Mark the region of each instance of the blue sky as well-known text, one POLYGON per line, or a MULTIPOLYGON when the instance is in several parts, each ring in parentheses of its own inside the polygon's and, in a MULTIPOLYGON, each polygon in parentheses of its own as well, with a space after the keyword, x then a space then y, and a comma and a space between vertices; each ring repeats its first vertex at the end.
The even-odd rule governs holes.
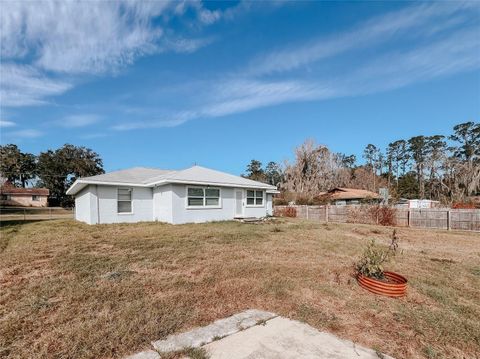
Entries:
POLYGON ((0 12, 1 59, 0 117, 1 143, 16 143, 22 150, 35 153, 67 143, 90 147, 102 155, 106 171, 136 166, 167 168, 184 168, 194 163, 238 174, 242 173, 250 159, 281 162, 292 157, 293 149, 308 137, 337 151, 360 156, 366 144, 371 143, 384 147, 391 141, 420 134, 449 134, 456 123, 480 120, 480 2, 395 2, 391 1, 347 2, 203 2, 196 1, 22 2, 5 1, 0 12))

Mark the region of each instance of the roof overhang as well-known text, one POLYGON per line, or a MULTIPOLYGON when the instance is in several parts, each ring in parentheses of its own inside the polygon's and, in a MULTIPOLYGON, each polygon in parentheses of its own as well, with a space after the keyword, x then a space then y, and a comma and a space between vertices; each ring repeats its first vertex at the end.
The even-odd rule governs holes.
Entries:
POLYGON ((275 189, 276 190, 271 189, 270 190, 266 190, 266 193, 269 194, 277 194, 281 193, 279 190, 275 189))
POLYGON ((215 186, 221 187, 242 188, 250 188, 270 190, 276 190, 276 188, 272 186, 265 184, 264 185, 260 184, 259 185, 253 184, 238 184, 225 182, 205 181, 178 180, 176 179, 166 179, 149 184, 149 186, 158 187, 167 184, 181 184, 192 185, 215 186))
POLYGON ((115 186, 138 187, 153 187, 150 185, 136 183, 116 182, 96 181, 82 180, 80 179, 75 181, 72 185, 66 192, 67 195, 74 195, 81 191, 84 188, 89 185, 98 185, 115 186))
POLYGON ((137 187, 158 187, 169 184, 178 184, 195 185, 212 186, 236 188, 244 188, 263 189, 267 191, 267 193, 281 193, 272 185, 239 184, 209 181, 193 181, 179 180, 165 179, 147 184, 137 183, 113 182, 92 181, 79 179, 75 181, 72 185, 66 192, 67 195, 75 195, 88 185, 122 186, 137 187))

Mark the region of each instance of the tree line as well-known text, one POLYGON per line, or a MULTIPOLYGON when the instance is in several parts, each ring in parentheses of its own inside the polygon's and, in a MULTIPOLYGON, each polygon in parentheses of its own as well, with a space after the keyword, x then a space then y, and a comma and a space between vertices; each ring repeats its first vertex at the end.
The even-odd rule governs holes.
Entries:
POLYGON ((454 126, 451 135, 414 136, 409 139, 399 139, 390 143, 384 150, 373 144, 368 144, 363 151, 364 164, 358 164, 356 156, 332 152, 325 146, 317 144, 311 138, 295 149, 293 162, 287 161, 282 165, 271 161, 264 170, 260 161, 252 160, 248 166, 245 177, 277 185, 285 197, 310 202, 320 193, 335 187, 349 187, 369 190, 375 192, 381 187, 388 188, 391 195, 395 198, 416 198, 438 200, 446 204, 467 201, 469 197, 480 193, 480 123, 466 122, 454 126))
MULTIPOLYGON (((312 140, 307 140, 295 149, 293 160, 282 163, 270 162, 264 167, 260 161, 254 159, 248 164, 245 177, 277 186, 286 198, 311 202, 321 193, 335 187, 349 187, 369 190, 375 192, 381 187, 387 187, 394 198, 424 198, 443 201, 443 203, 462 202, 467 201, 469 197, 480 194, 480 123, 466 122, 454 126, 451 135, 415 136, 409 139, 400 139, 392 142, 383 150, 373 144, 368 144, 363 152, 364 163, 358 165, 356 156, 333 152, 312 140)), ((98 154, 89 148, 67 144, 55 150, 48 150, 37 155, 22 152, 15 144, 0 145, 0 175, 14 185, 20 187, 32 186, 49 188, 51 204, 69 206, 73 204, 73 199, 64 193, 77 178, 104 173, 102 160, 98 154)))
POLYGON ((22 152, 15 144, 8 144, 0 147, 0 175, 14 186, 21 187, 25 187, 29 185, 48 188, 50 192, 50 196, 49 200, 52 205, 73 206, 73 199, 65 194, 67 190, 77 178, 82 177, 95 175, 104 173, 102 160, 98 154, 89 148, 67 144, 55 150, 48 150, 37 155, 22 152))

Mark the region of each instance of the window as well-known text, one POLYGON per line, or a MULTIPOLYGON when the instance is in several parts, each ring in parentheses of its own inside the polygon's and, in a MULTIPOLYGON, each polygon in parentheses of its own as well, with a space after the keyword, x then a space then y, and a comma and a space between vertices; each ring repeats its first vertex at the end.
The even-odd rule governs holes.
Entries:
POLYGON ((220 192, 220 190, 218 189, 210 188, 206 188, 205 191, 205 206, 219 206, 220 192))
POLYGON ((1 196, 1 200, 6 201, 10 200, 11 199, 11 195, 7 194, 2 194, 1 196))
POLYGON ((131 213, 132 211, 132 189, 130 188, 120 188, 118 189, 117 202, 117 212, 120 213, 131 213))
POLYGON ((187 207, 220 207, 220 189, 216 188, 212 188, 206 187, 207 188, 197 187, 188 187, 187 192, 188 192, 187 201, 187 207))
POLYGON ((32 201, 40 201, 40 196, 38 195, 32 195, 32 201))
POLYGON ((255 190, 247 190, 247 205, 250 206, 263 206, 263 191, 255 190))

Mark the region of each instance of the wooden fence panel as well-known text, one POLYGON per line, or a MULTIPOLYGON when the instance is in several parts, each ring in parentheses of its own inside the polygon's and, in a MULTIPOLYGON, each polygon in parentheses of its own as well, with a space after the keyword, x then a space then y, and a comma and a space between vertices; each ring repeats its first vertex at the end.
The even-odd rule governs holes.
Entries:
POLYGON ((297 213, 297 217, 300 218, 307 218, 307 206, 295 206, 297 213))
POLYGON ((396 208, 395 218, 396 226, 403 227, 408 227, 409 225, 409 210, 407 209, 400 208, 396 208))
POLYGON ((321 221, 326 221, 326 206, 306 206, 307 208, 307 219, 321 221))
POLYGON ((448 229, 448 210, 442 209, 410 209, 410 227, 431 228, 448 229))
POLYGON ((450 211, 450 228, 453 229, 475 231, 480 231, 480 210, 456 209, 450 211))
POLYGON ((329 222, 347 223, 348 221, 348 210, 347 206, 330 206, 328 209, 328 218, 329 222))
MULTIPOLYGON (((476 209, 415 209, 395 208, 395 215, 396 226, 423 228, 450 229, 473 231, 480 231, 480 210, 476 209)), ((295 208, 297 213, 297 217, 310 220, 343 223, 353 223, 374 224, 375 222, 369 213, 369 206, 289 206, 295 208)), ((275 209, 279 209, 278 213, 288 206, 275 206, 275 209)))

